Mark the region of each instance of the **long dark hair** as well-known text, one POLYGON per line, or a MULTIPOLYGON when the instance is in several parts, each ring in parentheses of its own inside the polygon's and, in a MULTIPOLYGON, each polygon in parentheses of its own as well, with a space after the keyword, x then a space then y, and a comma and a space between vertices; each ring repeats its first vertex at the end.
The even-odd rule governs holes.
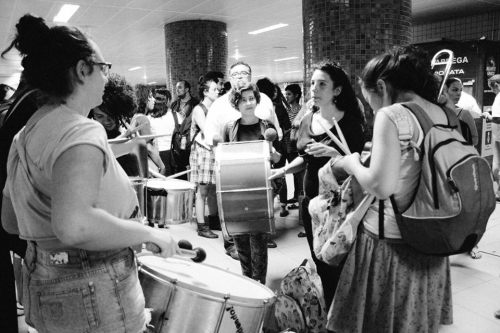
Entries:
POLYGON ((390 84, 390 88, 389 92, 392 102, 395 102, 398 92, 411 91, 431 102, 436 103, 439 84, 438 80, 431 70, 430 61, 426 52, 414 46, 408 46, 406 47, 396 47, 386 52, 375 57, 368 62, 363 71, 360 79, 364 88, 368 90, 377 91, 377 81, 382 80, 390 84))
POLYGON ((338 64, 328 60, 324 60, 312 66, 313 71, 316 70, 320 70, 328 74, 333 83, 334 88, 342 87, 340 94, 336 98, 335 103, 337 108, 342 111, 353 116, 360 121, 360 122, 364 127, 365 119, 362 113, 356 96, 347 74, 338 64))
POLYGON ((76 79, 69 70, 76 65, 79 60, 85 60, 89 73, 93 73, 92 58, 95 52, 88 38, 78 28, 65 26, 56 26, 49 28, 46 24, 44 19, 30 14, 22 16, 16 26, 17 33, 13 41, 2 53, 2 57, 13 48, 17 49, 23 57, 21 64, 24 69, 23 74, 26 81, 31 87, 37 88, 48 96, 58 98, 65 98, 73 92, 76 79))

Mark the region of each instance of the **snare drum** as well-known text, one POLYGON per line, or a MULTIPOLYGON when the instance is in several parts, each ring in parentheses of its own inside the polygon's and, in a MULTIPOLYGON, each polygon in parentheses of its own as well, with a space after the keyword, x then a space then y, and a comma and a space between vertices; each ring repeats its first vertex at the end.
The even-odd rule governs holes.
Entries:
POLYGON ((196 263, 182 259, 170 258, 166 259, 156 256, 140 256, 139 261, 139 276, 146 302, 146 307, 153 309, 151 323, 154 327, 154 332, 163 333, 171 332, 182 333, 232 333, 236 332, 257 333, 261 331, 264 319, 275 299, 274 293, 267 287, 251 279, 209 265, 196 263))
POLYGON ((146 186, 147 200, 147 210, 146 214, 150 223, 157 223, 160 227, 166 224, 179 224, 191 221, 193 210, 193 197, 195 185, 189 182, 183 180, 173 179, 164 180, 160 179, 148 179, 146 186))
POLYGON ((216 154, 216 168, 215 166, 217 198, 221 223, 226 232, 230 235, 235 235, 253 233, 267 233, 274 234, 275 230, 274 221, 273 192, 270 181, 267 179, 271 176, 270 159, 270 147, 268 141, 249 141, 243 142, 220 143, 217 147, 216 154))

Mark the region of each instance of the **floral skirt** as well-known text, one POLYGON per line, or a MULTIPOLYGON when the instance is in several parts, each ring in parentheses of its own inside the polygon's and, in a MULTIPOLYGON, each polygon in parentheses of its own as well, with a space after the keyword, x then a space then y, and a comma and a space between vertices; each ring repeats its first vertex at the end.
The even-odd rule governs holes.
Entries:
POLYGON ((370 234, 361 227, 355 244, 348 257, 342 272, 333 302, 328 315, 328 329, 337 332, 374 332, 387 333, 438 332, 440 324, 452 324, 452 299, 450 269, 448 257, 429 256, 421 253, 401 242, 392 242, 378 239, 378 236, 370 234))

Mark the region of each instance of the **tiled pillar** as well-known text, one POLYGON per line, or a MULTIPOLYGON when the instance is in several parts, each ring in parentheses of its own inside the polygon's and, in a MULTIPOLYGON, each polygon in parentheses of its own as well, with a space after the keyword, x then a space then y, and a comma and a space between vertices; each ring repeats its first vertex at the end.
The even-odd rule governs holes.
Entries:
POLYGON ((191 92, 193 96, 198 97, 197 84, 199 77, 209 71, 220 71, 226 74, 227 58, 228 54, 227 47, 227 40, 226 23, 214 21, 202 20, 188 20, 169 23, 164 26, 166 55, 167 88, 173 91, 177 81, 182 80, 187 80, 191 85, 191 92))
POLYGON ((316 62, 326 58, 340 63, 350 76, 351 80, 359 95, 359 88, 356 83, 356 77, 360 75, 364 66, 369 59, 395 45, 408 45, 411 41, 411 0, 302 0, 304 41, 304 81, 307 94, 311 75, 311 66, 316 62))

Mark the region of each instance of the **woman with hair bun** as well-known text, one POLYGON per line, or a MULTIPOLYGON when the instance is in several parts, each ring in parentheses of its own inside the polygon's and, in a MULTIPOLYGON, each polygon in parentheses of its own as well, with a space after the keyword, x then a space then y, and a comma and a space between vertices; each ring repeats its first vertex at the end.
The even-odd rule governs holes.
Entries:
POLYGON ((138 212, 138 200, 129 179, 117 162, 107 142, 106 132, 100 124, 87 118, 91 109, 101 105, 110 64, 105 61, 97 45, 76 28, 65 26, 48 27, 43 19, 27 14, 18 21, 16 37, 6 51, 14 47, 21 52, 26 83, 40 91, 48 101, 37 110, 14 140, 9 153, 7 178, 2 207, 2 225, 7 232, 18 234, 29 242, 23 272, 24 303, 27 323, 41 333, 74 332, 143 332, 146 322, 145 301, 138 278, 134 251, 129 247, 147 242, 155 243, 163 257, 178 253, 178 248, 168 231, 148 227, 133 220, 138 212))
MULTIPOLYGON (((379 239, 379 204, 377 200, 368 210, 361 223, 355 244, 348 255, 328 317, 328 329, 335 332, 438 332, 441 324, 452 324, 452 310, 450 269, 448 257, 430 256, 414 250, 402 240, 391 204, 386 204, 383 213, 385 239, 379 239)), ((392 49, 370 60, 364 68, 360 81, 363 95, 376 114, 374 125, 370 167, 362 166, 358 152, 348 155, 336 162, 335 167, 343 169, 348 173, 354 175, 364 189, 381 200, 393 195, 400 211, 405 211, 411 202, 419 181, 421 166, 419 151, 415 148, 423 137, 423 132, 418 122, 411 112, 399 103, 414 102, 422 108, 434 123, 447 123, 447 117, 444 111, 436 104, 438 85, 432 72, 429 59, 415 47, 392 49)))
POLYGON ((190 137, 193 143, 190 154, 189 163, 191 170, 191 176, 190 181, 197 185, 196 200, 195 206, 198 232, 199 236, 207 238, 219 238, 216 234, 211 231, 211 226, 217 227, 219 225, 218 211, 215 188, 215 153, 205 141, 205 118, 211 105, 219 97, 219 91, 217 87, 217 83, 214 79, 201 76, 198 83, 199 87, 198 91, 201 102, 193 108, 190 137), (207 202, 208 210, 208 225, 205 221, 205 201, 207 202))

